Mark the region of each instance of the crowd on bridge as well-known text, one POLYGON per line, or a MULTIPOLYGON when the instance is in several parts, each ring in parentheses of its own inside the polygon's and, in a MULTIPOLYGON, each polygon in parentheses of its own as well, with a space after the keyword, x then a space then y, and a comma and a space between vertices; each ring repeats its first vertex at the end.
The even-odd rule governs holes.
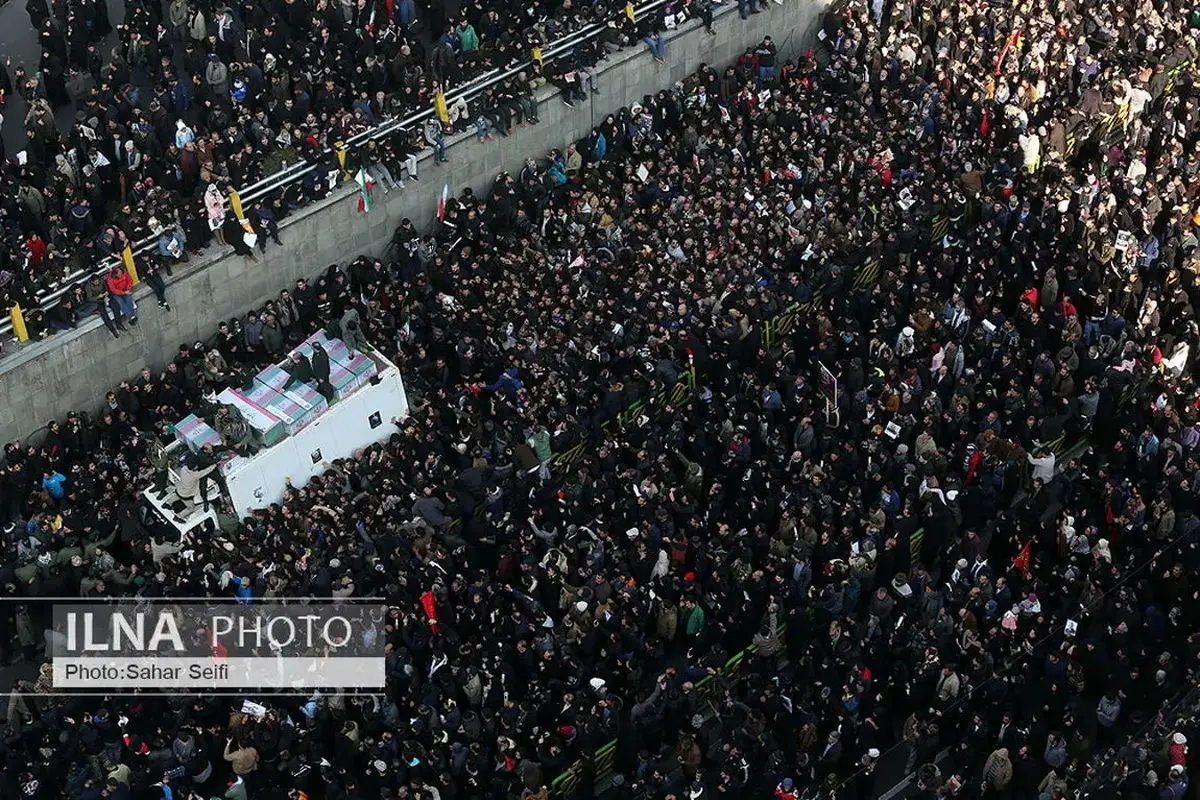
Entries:
POLYGON ((376 143, 366 164, 389 191, 417 178, 415 154, 428 147, 444 153, 444 138, 458 131, 473 130, 483 139, 538 122, 536 90, 550 80, 572 96, 587 79, 596 92, 594 68, 608 52, 643 39, 659 59, 665 46, 656 37, 664 14, 650 13, 641 18, 610 2, 552 5, 476 1, 447 16, 447 6, 404 0, 255 0, 226 4, 204 0, 128 0, 111 52, 105 44, 114 30, 105 0, 27 0, 26 7, 42 53, 38 62, 0 67, 0 98, 18 96, 24 101, 23 126, 26 144, 19 152, 0 152, 0 186, 4 197, 0 222, 0 289, 6 310, 16 304, 29 313, 33 339, 68 329, 90 314, 101 313, 114 337, 133 316, 100 276, 87 281, 130 244, 156 238, 169 241, 149 256, 163 270, 210 246, 229 247, 252 261, 286 213, 329 193, 328 171, 315 170, 306 182, 258 199, 244 228, 228 196, 299 162, 337 167, 333 148, 352 137, 436 106, 437 116, 396 130, 376 143), (453 90, 490 70, 523 65, 527 68, 469 102, 453 90), (605 21, 604 34, 548 61, 530 61, 574 30, 605 21), (71 308, 60 308, 46 299, 75 283, 79 291, 71 308))
POLYGON ((768 37, 731 65, 714 65, 607 117, 585 138, 452 201, 430 234, 404 221, 386 258, 361 257, 283 290, 277 299, 112 389, 98 413, 77 413, 5 451, 2 631, 0 639, 35 660, 43 645, 40 596, 384 597, 391 606, 387 691, 367 697, 330 692, 299 699, 261 697, 266 715, 233 714, 218 698, 55 698, 46 676, 14 687, 0 753, 14 797, 432 798, 675 797, 875 798, 908 773, 920 798, 1191 798, 1200 620, 1199 418, 1195 375, 1197 234, 1197 19, 1179 2, 1001 6, 931 0, 920 4, 853 2, 830 11, 811 50, 785 60, 768 37), (382 443, 332 463, 324 474, 261 512, 220 506, 220 528, 182 540, 138 502, 161 468, 152 445, 205 396, 280 358, 289 344, 350 315, 360 319, 368 341, 399 363, 414 406, 382 443))

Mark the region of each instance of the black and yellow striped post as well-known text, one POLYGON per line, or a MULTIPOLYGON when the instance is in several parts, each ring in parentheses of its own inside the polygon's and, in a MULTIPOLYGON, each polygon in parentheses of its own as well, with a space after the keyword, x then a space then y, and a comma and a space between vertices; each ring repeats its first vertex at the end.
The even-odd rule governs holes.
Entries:
POLYGON ((603 785, 611 776, 614 770, 614 766, 617 753, 617 740, 613 740, 598 749, 593 757, 593 768, 592 773, 595 777, 595 782, 599 785, 603 785))
POLYGON ((21 310, 19 304, 14 304, 10 311, 10 316, 13 332, 19 342, 27 342, 29 338, 22 311, 21 310))
POLYGON ((791 311, 787 311, 777 317, 774 323, 774 331, 777 343, 780 336, 786 336, 790 334, 794 326, 795 320, 795 313, 791 311))
POLYGON ((910 535, 910 560, 914 564, 919 563, 924 533, 924 528, 920 528, 910 535))
POLYGON ((861 267, 854 281, 853 288, 856 290, 873 287, 878 280, 880 269, 880 259, 870 259, 861 267))
POLYGON ((937 244, 948 234, 950 223, 950 218, 946 215, 938 215, 934 217, 931 234, 931 247, 937 244))
POLYGON ((341 171, 341 180, 349 180, 351 177, 346 165, 347 159, 347 149, 344 141, 338 141, 334 143, 335 152, 341 171))

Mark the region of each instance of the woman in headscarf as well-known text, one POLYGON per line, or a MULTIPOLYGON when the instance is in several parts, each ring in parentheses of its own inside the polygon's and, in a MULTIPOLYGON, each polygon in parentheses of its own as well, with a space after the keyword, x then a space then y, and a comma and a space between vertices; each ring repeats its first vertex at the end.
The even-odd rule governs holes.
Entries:
POLYGON ((209 228, 221 246, 225 246, 227 243, 224 237, 222 226, 226 213, 223 196, 215 183, 210 183, 205 191, 203 201, 209 228))

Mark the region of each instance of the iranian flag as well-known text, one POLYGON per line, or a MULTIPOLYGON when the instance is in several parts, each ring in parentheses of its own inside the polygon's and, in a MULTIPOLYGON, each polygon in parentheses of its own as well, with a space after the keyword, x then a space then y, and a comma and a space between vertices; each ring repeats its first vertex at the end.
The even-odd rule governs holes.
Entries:
POLYGON ((372 204, 371 193, 374 187, 374 182, 367 173, 365 169, 360 167, 356 176, 356 181, 360 188, 360 197, 358 203, 358 211, 365 213, 370 211, 372 204))
POLYGON ((1012 567, 1019 570, 1027 580, 1031 577, 1032 555, 1032 539, 1029 539, 1023 546, 1017 556, 1013 560, 1012 567))
POLYGON ((449 179, 447 179, 438 202, 437 217, 439 221, 444 220, 448 201, 450 188, 449 185, 449 179))

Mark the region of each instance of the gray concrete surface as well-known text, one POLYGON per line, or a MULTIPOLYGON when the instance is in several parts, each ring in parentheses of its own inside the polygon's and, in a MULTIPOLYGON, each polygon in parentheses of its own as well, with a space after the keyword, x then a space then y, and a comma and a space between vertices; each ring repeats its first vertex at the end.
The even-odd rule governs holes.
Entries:
POLYGON ((217 320, 242 314, 276 296, 281 288, 359 254, 381 254, 403 216, 422 228, 431 221, 447 175, 454 194, 469 186, 481 192, 501 170, 518 171, 527 157, 538 157, 582 137, 608 113, 684 78, 702 63, 726 65, 768 34, 774 38, 784 59, 796 56, 812 40, 823 4, 816 0, 786 0, 783 5, 771 4, 770 10, 740 21, 734 3, 718 8, 717 36, 709 36, 695 20, 668 34, 667 65, 657 66, 643 45, 612 55, 602 66, 598 95, 569 109, 555 95, 540 107, 540 124, 481 145, 471 134, 458 137, 449 148, 450 163, 436 168, 427 154, 420 164, 420 182, 401 193, 377 194, 371 213, 357 212, 357 189, 347 185, 331 198, 293 215, 282 228, 283 247, 270 246, 255 264, 233 255, 195 257, 186 270, 177 269, 167 288, 173 312, 159 310, 142 286, 140 324, 114 341, 95 316, 75 330, 28 345, 0 360, 0 441, 33 435, 52 418, 62 419, 72 409, 91 411, 99 407, 104 392, 145 367, 159 368, 185 343, 213 336, 217 320))

